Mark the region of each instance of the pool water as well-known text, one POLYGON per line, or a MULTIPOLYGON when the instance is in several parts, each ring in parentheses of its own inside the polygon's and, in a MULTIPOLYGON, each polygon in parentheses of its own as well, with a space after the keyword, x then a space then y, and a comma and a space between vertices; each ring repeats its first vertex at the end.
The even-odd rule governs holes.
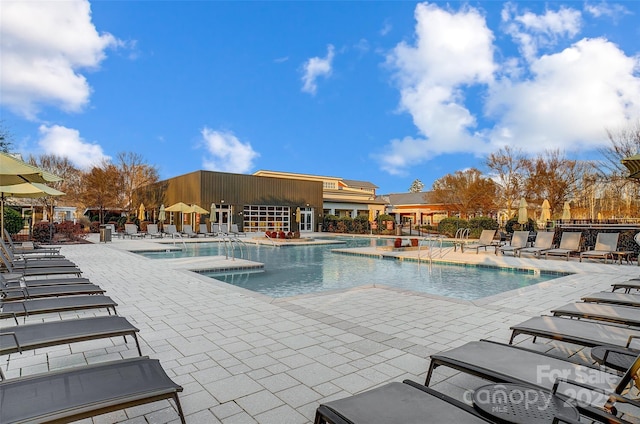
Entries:
MULTIPOLYGON (((249 260, 264 263, 264 271, 238 272, 223 274, 209 272, 203 274, 224 282, 276 298, 355 287, 364 285, 379 284, 414 291, 467 300, 473 300, 532 285, 558 277, 558 274, 535 273, 510 269, 423 263, 335 253, 333 249, 340 248, 388 245, 392 241, 379 239, 346 238, 343 244, 287 246, 280 247, 247 245, 249 260)), ((198 243, 189 245, 184 251, 170 252, 147 252, 142 255, 152 258, 172 258, 198 256, 225 255, 220 243, 198 243)))

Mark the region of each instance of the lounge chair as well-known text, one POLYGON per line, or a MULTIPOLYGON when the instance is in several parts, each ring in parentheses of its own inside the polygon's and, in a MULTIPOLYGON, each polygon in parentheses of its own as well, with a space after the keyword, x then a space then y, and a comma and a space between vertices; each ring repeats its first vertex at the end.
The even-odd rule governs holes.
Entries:
POLYGON ((532 335, 535 341, 539 337, 557 340, 589 347, 602 345, 624 347, 640 346, 640 329, 582 320, 550 316, 541 316, 532 318, 511 327, 512 334, 508 344, 512 344, 516 336, 520 334, 532 335))
POLYGON ((240 236, 245 236, 247 235, 243 232, 240 232, 237 224, 232 224, 231 226, 230 235, 233 235, 237 237, 240 236))
POLYGON ((4 302, 49 297, 81 295, 87 295, 104 294, 105 290, 94 284, 70 284, 68 285, 62 285, 38 287, 31 288, 27 287, 14 287, 8 288, 0 287, 0 297, 4 302))
POLYGON ((623 289, 625 294, 626 293, 630 293, 632 289, 637 291, 640 290, 640 279, 631 279, 627 281, 619 283, 615 283, 611 285, 612 287, 612 292, 615 292, 616 290, 623 289))
POLYGON ((198 237, 198 234, 194 232, 192 226, 188 224, 184 224, 186 225, 183 225, 182 232, 181 232, 183 236, 188 236, 186 237, 194 238, 198 237))
POLYGON ((529 234, 529 231, 514 231, 509 245, 502 246, 496 247, 496 255, 499 253, 506 254, 504 253, 511 252, 515 257, 520 249, 527 247, 529 234))
POLYGON ((39 279, 24 279, 21 275, 0 273, 0 287, 17 287, 21 286, 32 287, 36 287, 57 285, 80 284, 90 284, 91 282, 88 278, 76 277, 49 278, 39 279))
POLYGON ((584 302, 599 303, 603 303, 614 304, 638 307, 640 306, 640 294, 629 294, 613 292, 598 292, 586 295, 581 298, 584 302))
POLYGON ((10 302, 0 302, 0 318, 8 318, 13 317, 17 325, 18 323, 17 317, 26 317, 32 315, 73 311, 91 309, 106 309, 110 315, 112 310, 115 316, 117 303, 109 297, 101 295, 85 295, 83 296, 75 296, 34 299, 10 302))
POLYGON ((546 260, 550 256, 565 256, 568 262, 570 254, 574 253, 578 253, 580 250, 580 245, 582 234, 581 232, 572 232, 566 231, 562 233, 560 244, 558 248, 545 250, 544 252, 546 260))
POLYGON ((131 335, 134 338, 139 356, 142 356, 137 334, 139 330, 123 317, 110 315, 101 317, 79 318, 33 324, 20 325, 0 328, 0 355, 6 355, 12 353, 41 348, 90 340, 131 335))
MULTIPOLYGON (((589 385, 584 391, 597 391, 606 394, 596 399, 597 392, 590 398, 599 406, 604 406, 611 396, 623 393, 630 383, 632 376, 636 375, 640 366, 640 356, 623 377, 603 371, 596 367, 579 364, 543 353, 490 341, 481 340, 476 342, 471 342, 447 351, 432 355, 425 385, 429 385, 434 369, 441 365, 495 382, 515 383, 550 391, 556 390, 559 395, 566 398, 576 393, 576 389, 557 386, 557 377, 561 376, 566 384, 575 383, 585 383, 589 385)), ((598 408, 576 402, 578 408, 581 414, 606 422, 622 422, 618 418, 598 408)), ((578 395, 583 393, 578 390, 578 395)))
POLYGON ((493 240, 497 230, 483 230, 478 241, 469 243, 461 245, 461 251, 463 254, 465 249, 475 249, 478 255, 480 248, 484 248, 486 252, 487 247, 492 247, 496 248, 499 246, 493 240))
POLYGON ((484 418, 472 407, 448 396, 409 380, 405 380, 403 383, 393 382, 353 396, 321 404, 317 409, 314 424, 381 424, 400 423, 404 424, 445 423, 482 423, 491 422, 484 418))
POLYGON ((551 310, 550 312, 555 316, 562 316, 608 322, 635 327, 640 327, 640 311, 636 308, 627 306, 608 304, 601 304, 582 302, 568 304, 551 310))
POLYGON ((165 235, 173 237, 171 238, 182 238, 182 234, 176 230, 176 225, 172 224, 168 224, 164 226, 165 235))
POLYGON ((28 250, 17 250, 10 245, 0 238, 0 248, 6 252, 7 256, 14 259, 18 256, 22 259, 35 258, 43 258, 48 259, 55 258, 60 259, 65 257, 59 253, 59 251, 53 251, 44 250, 40 252, 34 249, 28 250))
POLYGON ((178 395, 183 389, 169 378, 157 359, 142 357, 99 363, 86 366, 75 367, 1 381, 0 386, 0 423, 17 423, 70 422, 122 409, 166 399, 173 399, 182 424, 186 423, 178 395))
POLYGON ((207 225, 206 223, 202 223, 200 224, 199 225, 199 229, 198 234, 199 234, 206 236, 204 237, 215 236, 215 233, 213 232, 208 231, 207 225))
POLYGON ((453 247, 454 245, 454 252, 456 251, 459 246, 462 252, 463 251, 464 245, 469 242, 468 241, 470 230, 469 228, 458 228, 454 236, 453 247))
POLYGON ((221 230, 221 228, 219 224, 213 224, 212 230, 216 236, 220 236, 227 235, 227 233, 221 230))
POLYGON ((4 242, 0 240, 0 254, 4 256, 7 261, 11 262, 16 267, 40 266, 40 264, 48 264, 52 265, 53 264, 70 265, 74 266, 76 264, 60 255, 19 255, 19 257, 13 254, 8 248, 4 242))
POLYGON ((20 245, 22 246, 17 246, 14 242, 9 232, 4 227, 3 232, 4 236, 14 254, 28 254, 32 253, 45 254, 59 254, 60 250, 60 247, 44 247, 39 245, 32 242, 25 242, 20 245))
POLYGON ((144 238, 145 234, 146 233, 139 232, 136 224, 125 224, 125 237, 130 237, 131 239, 138 238, 144 238))
POLYGON ((147 235, 148 235, 152 238, 162 238, 164 234, 160 232, 157 224, 148 224, 147 227, 147 235))
POLYGON ((532 247, 525 247, 517 251, 517 256, 521 257, 523 253, 529 254, 533 254, 535 257, 540 258, 541 254, 548 250, 552 248, 553 244, 554 232, 546 232, 540 231, 536 234, 536 238, 532 247))
POLYGON ((54 264, 41 264, 49 266, 29 267, 14 267, 3 254, 0 254, 0 265, 4 265, 6 271, 12 274, 20 274, 24 276, 62 275, 75 275, 79 276, 82 272, 80 269, 74 266, 68 265, 59 266, 54 264))
POLYGON ((613 258, 613 252, 617 251, 617 246, 619 237, 619 233, 598 233, 597 236, 594 248, 591 250, 585 251, 580 253, 580 261, 581 263, 583 258, 603 258, 606 264, 609 257, 613 258))

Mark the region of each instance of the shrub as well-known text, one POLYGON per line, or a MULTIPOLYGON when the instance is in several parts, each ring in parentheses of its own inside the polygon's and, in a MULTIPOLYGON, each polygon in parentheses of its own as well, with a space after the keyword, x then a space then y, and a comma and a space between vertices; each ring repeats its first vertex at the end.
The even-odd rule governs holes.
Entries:
POLYGON ((54 224, 56 234, 60 236, 64 239, 71 241, 77 241, 86 238, 87 234, 83 230, 82 226, 80 224, 69 221, 65 221, 65 222, 54 224))
POLYGON ((299 231, 295 231, 293 234, 293 238, 295 239, 299 239, 300 237, 300 233, 299 231))
POLYGON ((472 238, 478 238, 482 232, 482 230, 488 229, 489 230, 498 230, 499 226, 498 222, 492 218, 484 216, 480 217, 476 217, 469 220, 470 236, 472 238))
POLYGON ((445 218, 438 223, 438 232, 449 237, 454 237, 456 232, 460 228, 465 228, 469 227, 469 223, 467 220, 456 217, 448 217, 450 218, 445 218))
POLYGON ((4 226, 11 235, 16 234, 22 230, 23 226, 23 220, 21 214, 12 208, 5 206, 4 211, 4 226))
POLYGON ((32 237, 34 241, 41 243, 51 243, 54 230, 53 232, 53 224, 46 222, 39 222, 34 224, 32 228, 32 237))
POLYGON ((400 248, 402 245, 402 239, 400 238, 396 238, 394 242, 394 247, 396 248, 400 248))
POLYGON ((280 231, 276 234, 278 234, 278 238, 283 239, 287 238, 286 237, 286 235, 284 231, 280 231))
POLYGON ((508 220, 505 225, 505 229, 507 233, 513 233, 515 229, 520 229, 524 231, 536 231, 536 224, 530 217, 527 224, 522 225, 518 223, 518 219, 519 218, 515 217, 508 220))

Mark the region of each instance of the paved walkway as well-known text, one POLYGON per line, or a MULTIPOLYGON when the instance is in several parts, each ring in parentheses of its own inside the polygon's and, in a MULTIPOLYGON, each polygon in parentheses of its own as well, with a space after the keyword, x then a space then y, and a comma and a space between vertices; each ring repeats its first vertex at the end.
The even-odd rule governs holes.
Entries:
MULTIPOLYGON (((118 304, 118 313, 137 326, 143 354, 159 359, 171 377, 185 388, 180 397, 189 423, 312 423, 319 402, 345 397, 390 381, 400 381, 407 378, 423 383, 431 354, 483 338, 505 342, 509 341, 509 326, 595 291, 609 289, 611 283, 639 276, 640 268, 635 266, 557 259, 542 260, 496 256, 492 253, 449 252, 445 260, 572 272, 576 274, 473 302, 464 301, 376 286, 276 300, 224 284, 188 270, 223 266, 231 261, 221 257, 180 260, 153 260, 131 253, 128 249, 158 249, 158 240, 115 240, 111 243, 63 246, 62 253, 78 264, 88 278, 105 289, 118 304)), ((2 358, 2 366, 9 377, 138 355, 134 342, 115 338, 31 351, 2 358)), ((81 421, 85 423, 178 423, 177 415, 171 402, 160 401, 81 421)), ((437 388, 455 396, 477 383, 472 378, 445 371, 434 376, 437 388)), ((42 315, 29 318, 28 322, 105 314, 100 312, 42 315)), ((536 347, 550 350, 555 345, 537 342, 536 347)), ((531 344, 531 340, 521 336, 521 343, 531 344)))

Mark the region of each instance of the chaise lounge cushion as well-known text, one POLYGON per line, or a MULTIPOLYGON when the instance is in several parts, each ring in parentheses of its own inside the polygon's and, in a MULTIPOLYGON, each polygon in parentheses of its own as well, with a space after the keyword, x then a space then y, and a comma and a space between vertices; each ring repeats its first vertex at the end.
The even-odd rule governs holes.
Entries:
POLYGON ((182 387, 173 382, 166 374, 158 360, 143 357, 96 364, 12 379, 0 382, 0 423, 19 423, 70 422, 108 412, 169 398, 173 398, 176 402, 181 420, 184 424, 184 417, 182 413, 177 394, 182 391, 182 387))

